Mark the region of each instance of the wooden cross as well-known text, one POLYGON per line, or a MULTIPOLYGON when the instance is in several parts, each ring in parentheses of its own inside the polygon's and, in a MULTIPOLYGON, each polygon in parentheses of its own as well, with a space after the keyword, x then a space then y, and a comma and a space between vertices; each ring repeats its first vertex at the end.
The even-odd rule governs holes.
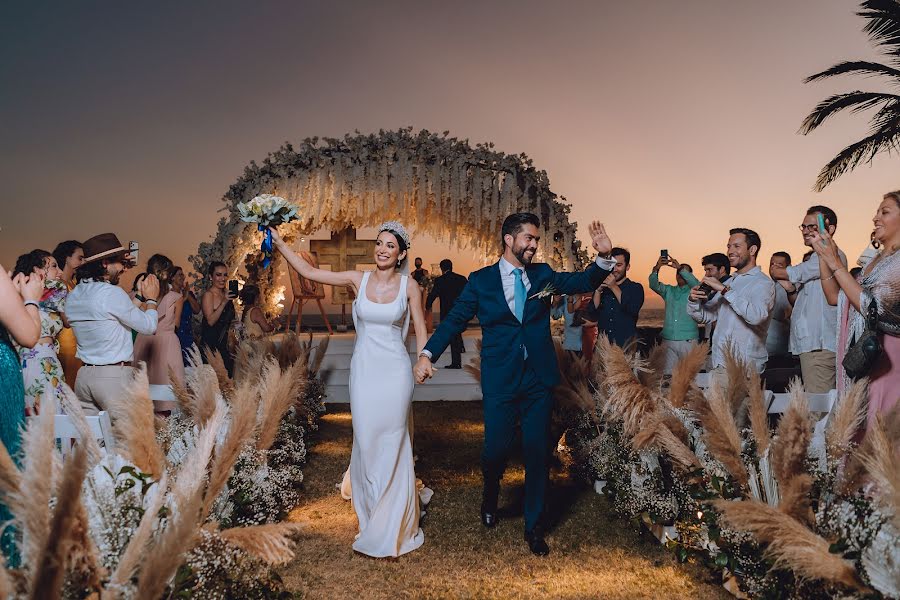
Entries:
MULTIPOLYGON (((310 251, 317 254, 320 265, 330 265, 332 270, 337 272, 357 269, 361 265, 372 263, 373 244, 374 240, 365 240, 357 239, 356 235, 357 231, 352 226, 338 232, 332 231, 331 240, 310 240, 310 251)), ((351 288, 332 286, 332 303, 344 305, 352 303, 354 298, 351 288)))

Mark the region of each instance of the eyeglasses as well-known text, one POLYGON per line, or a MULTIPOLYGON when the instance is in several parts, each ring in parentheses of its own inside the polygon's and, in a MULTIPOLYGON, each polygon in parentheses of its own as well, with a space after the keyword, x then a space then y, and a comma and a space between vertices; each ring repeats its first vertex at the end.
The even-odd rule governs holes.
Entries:
POLYGON ((802 224, 798 226, 798 227, 801 232, 805 232, 807 231, 814 232, 818 232, 818 226, 817 224, 813 224, 805 225, 807 224, 802 224))

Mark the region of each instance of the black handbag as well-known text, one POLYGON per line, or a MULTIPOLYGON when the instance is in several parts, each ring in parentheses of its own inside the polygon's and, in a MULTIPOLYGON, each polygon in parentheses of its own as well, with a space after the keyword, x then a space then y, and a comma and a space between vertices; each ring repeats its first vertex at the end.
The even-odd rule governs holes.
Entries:
POLYGON ((883 350, 882 345, 878 338, 877 330, 878 318, 877 302, 873 299, 870 303, 867 311, 865 329, 859 337, 852 342, 842 362, 843 366, 849 378, 856 379, 866 376, 872 369, 881 355, 883 350))

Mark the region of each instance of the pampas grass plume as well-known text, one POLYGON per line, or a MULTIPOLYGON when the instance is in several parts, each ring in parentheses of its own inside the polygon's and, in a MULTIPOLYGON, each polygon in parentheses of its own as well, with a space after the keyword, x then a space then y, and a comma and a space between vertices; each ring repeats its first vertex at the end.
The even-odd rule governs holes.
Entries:
POLYGON ((144 365, 134 370, 134 378, 126 387, 122 395, 113 399, 110 407, 115 418, 114 432, 120 444, 119 449, 129 460, 143 472, 160 478, 165 468, 165 458, 155 436, 155 415, 154 408, 150 395, 146 369, 144 365))
POLYGON ((294 556, 293 548, 294 543, 289 537, 304 529, 304 524, 285 522, 227 529, 218 534, 228 543, 237 547, 271 565, 277 565, 289 562, 294 556))

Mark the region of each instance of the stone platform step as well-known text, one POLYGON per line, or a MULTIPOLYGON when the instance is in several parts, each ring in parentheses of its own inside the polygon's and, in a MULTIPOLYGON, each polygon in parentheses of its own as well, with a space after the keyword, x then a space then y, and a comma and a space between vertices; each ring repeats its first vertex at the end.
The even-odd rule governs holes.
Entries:
MULTIPOLYGON (((434 377, 424 384, 415 386, 413 397, 413 401, 478 401, 482 399, 480 386, 477 380, 464 370, 454 370, 443 368, 450 364, 451 356, 448 348, 436 364, 437 369, 434 377)), ((320 372, 326 386, 327 394, 326 403, 346 403, 350 401, 349 392, 349 375, 350 363, 355 342, 355 333, 336 333, 330 337, 329 345, 320 372)), ((466 364, 472 357, 476 356, 476 341, 481 338, 480 330, 470 330, 463 334, 464 344, 467 352, 462 355, 462 363, 466 364)), ((407 341, 411 369, 417 358, 415 335, 410 335, 407 341)), ((328 334, 314 334, 313 344, 319 343, 328 334)), ((278 342, 281 336, 273 336, 274 341, 278 342)))

